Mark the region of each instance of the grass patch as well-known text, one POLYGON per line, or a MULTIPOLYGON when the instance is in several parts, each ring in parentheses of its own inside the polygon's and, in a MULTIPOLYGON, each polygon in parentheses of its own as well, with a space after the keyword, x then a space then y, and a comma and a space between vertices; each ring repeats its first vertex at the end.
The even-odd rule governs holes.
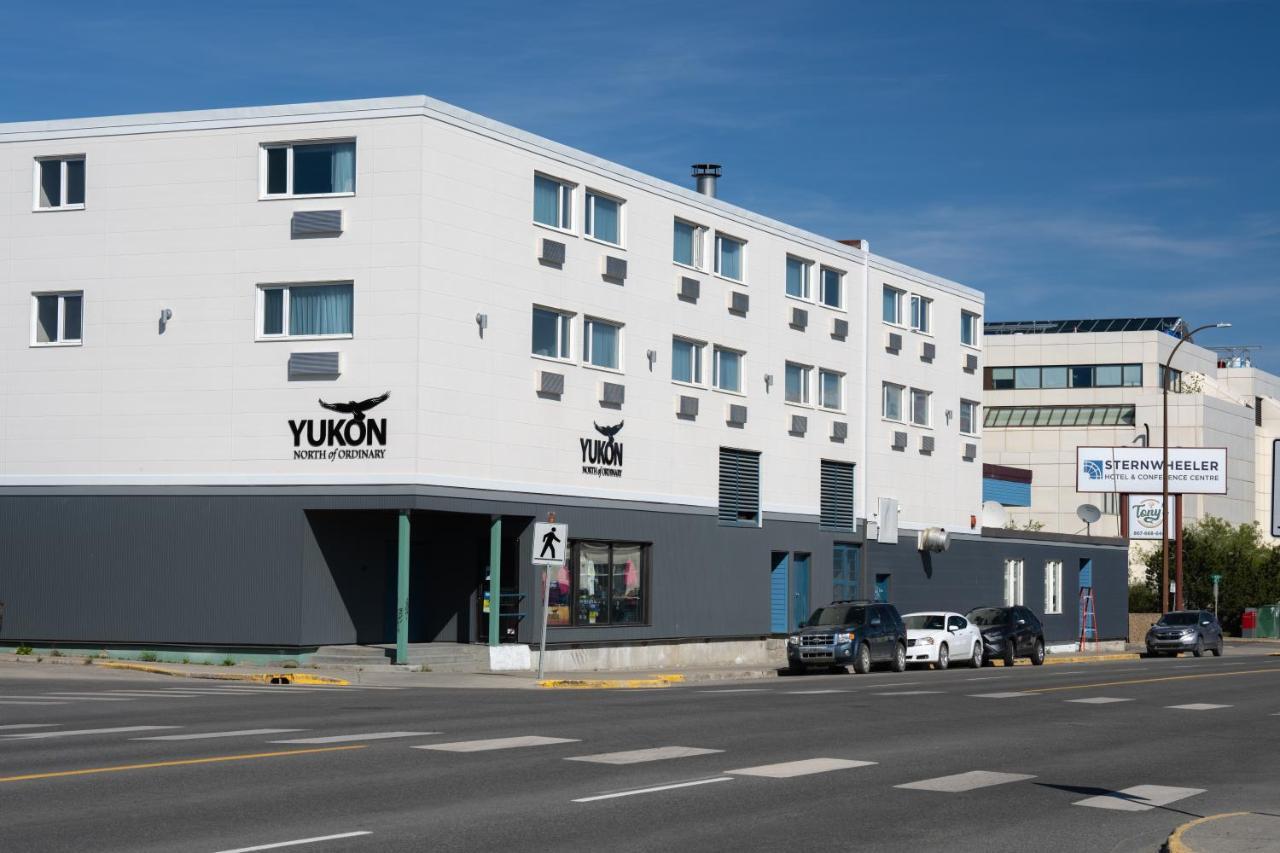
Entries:
POLYGON ((157 653, 148 651, 140 654, 140 660, 146 662, 156 662, 158 659, 157 653))
POLYGON ((33 653, 33 649, 28 645, 20 645, 15 650, 15 654, 19 655, 28 656, 33 653))
POLYGON ((223 659, 222 664, 224 666, 235 666, 235 661, 232 657, 228 657, 223 659))

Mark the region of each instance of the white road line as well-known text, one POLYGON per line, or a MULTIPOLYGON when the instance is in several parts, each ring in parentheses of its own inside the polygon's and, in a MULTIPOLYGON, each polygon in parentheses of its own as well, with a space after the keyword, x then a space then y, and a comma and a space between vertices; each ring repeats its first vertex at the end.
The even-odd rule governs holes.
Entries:
POLYGON ((187 693, 152 691, 136 691, 120 690, 102 694, 105 696, 111 696, 127 698, 195 698, 198 694, 187 693))
POLYGON ((61 701, 116 702, 121 702, 136 701, 135 697, 88 695, 54 693, 50 693, 40 697, 22 697, 36 699, 34 698, 51 699, 61 701))
POLYGON ((535 736, 519 736, 511 737, 453 742, 418 746, 412 747, 418 749, 455 752, 474 752, 578 742, 580 739, 575 739, 535 736))
POLYGON ((219 851, 219 853, 254 853, 254 851, 262 851, 342 839, 371 835, 372 831, 355 831, 352 832, 280 842, 248 847, 238 848, 231 850, 219 851))
POLYGON ((1130 698, 1104 697, 1090 697, 1086 698, 1065 700, 1063 701, 1073 703, 1099 705, 1135 701, 1130 698))
POLYGON ((179 734, 175 735, 140 737, 131 739, 137 741, 177 741, 194 740, 242 736, 267 735, 305 731, 305 729, 295 729, 263 728, 263 729, 179 734))
POLYGON ((142 731, 172 729, 181 728, 181 726, 126 726, 94 729, 72 730, 63 730, 52 732, 23 733, 0 736, 9 739, 18 739, 31 740, 83 735, 124 733, 142 731))
POLYGON ((357 733, 320 737, 269 741, 275 744, 315 744, 336 743, 352 741, 375 740, 434 735, 441 732, 421 731, 391 731, 389 732, 357 733))
POLYGON ((1165 708, 1183 710, 1202 711, 1234 707, 1230 705, 1206 703, 1191 703, 1189 704, 1167 706, 1165 708))
POLYGON ((988 677, 981 677, 964 679, 964 681, 969 682, 990 681, 995 680, 999 680, 1008 677, 1006 676, 992 676, 988 677))
POLYGON ((1053 670, 1044 674, 1051 675, 1056 675, 1079 674, 1088 672, 1084 670, 1080 670, 1060 671, 1053 670))
POLYGON ((798 690, 782 691, 787 695, 812 695, 833 694, 849 692, 843 689, 813 689, 809 690, 798 690))
MULTIPOLYGON (((733 781, 732 777, 723 776, 711 778, 663 785, 627 791, 592 796, 571 800, 576 803, 586 803, 617 798, 664 791, 721 782, 733 781)), ((228 851, 228 853, 235 853, 235 851, 228 851)))
POLYGON ((816 758, 724 771, 729 775, 739 775, 772 778, 788 778, 873 765, 877 762, 829 758, 816 758))
POLYGON ((1105 795, 1096 796, 1077 801, 1073 805, 1092 807, 1112 810, 1136 812, 1146 811, 1155 807, 1167 805, 1203 792, 1206 789, 1185 788, 1150 785, 1139 785, 1105 795))
POLYGON ((1028 692, 995 692, 997 693, 979 694, 971 694, 971 698, 980 698, 1003 699, 1035 695, 1028 692))
POLYGON ((0 725, 0 730, 30 729, 31 728, 48 728, 55 727, 60 724, 51 724, 47 723, 43 724, 28 723, 26 724, 10 724, 0 725))
POLYGON ((952 793, 958 793, 1035 778, 1035 775, 1003 773, 987 771, 972 771, 893 786, 897 788, 952 793))
POLYGON ((0 705, 40 706, 46 706, 67 704, 67 701, 42 701, 20 700, 6 700, 0 700, 0 705))
POLYGON ((897 691, 874 693, 875 696, 906 696, 929 695, 944 693, 946 691, 930 690, 911 690, 909 691, 897 691))
POLYGON ((696 691, 702 693, 726 693, 724 694, 737 693, 770 692, 768 688, 731 688, 729 689, 710 689, 696 691))
POLYGON ((590 755, 569 757, 564 760, 617 765, 625 765, 719 753, 724 750, 676 746, 664 746, 654 748, 590 755))

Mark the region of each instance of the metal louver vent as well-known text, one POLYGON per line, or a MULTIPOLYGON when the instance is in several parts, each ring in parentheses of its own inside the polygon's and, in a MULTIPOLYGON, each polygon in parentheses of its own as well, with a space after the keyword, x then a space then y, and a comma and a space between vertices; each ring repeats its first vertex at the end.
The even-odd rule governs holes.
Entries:
POLYGON ((288 380, 302 380, 335 378, 340 375, 340 352, 306 352, 304 353, 291 353, 288 362, 288 380))
POLYGON ((936 355, 936 347, 934 343, 930 342, 923 342, 921 349, 921 360, 928 362, 932 362, 936 355))
POLYGON ((854 463, 821 460, 820 528, 847 532, 855 530, 854 503, 854 463))
POLYGON ((800 415, 791 415, 790 435, 802 436, 806 434, 807 430, 807 417, 800 415))
POLYGON ((558 398, 564 393, 565 381, 565 374, 548 371, 539 371, 539 386, 538 391, 540 395, 558 398))
POLYGON ((973 373, 977 370, 978 364, 978 357, 973 354, 966 354, 964 360, 964 368, 965 372, 973 373))
POLYGON ((834 318, 831 336, 838 339, 843 340, 847 338, 849 330, 849 325, 847 320, 842 318, 834 318))
POLYGON ((797 307, 792 307, 790 323, 791 327, 795 328, 799 330, 804 330, 808 324, 808 311, 797 307))
POLYGON ((977 452, 977 447, 976 443, 966 443, 964 448, 963 459, 968 461, 972 461, 976 458, 977 452))
POLYGON ((895 431, 893 434, 893 440, 892 447, 896 450, 903 450, 906 448, 908 441, 908 434, 903 431, 895 431))
POLYGON ((729 312, 739 314, 745 316, 749 308, 749 296, 745 293, 734 291, 730 296, 729 312))
POLYGON ((760 520, 759 453, 722 447, 720 451, 719 468, 719 503, 718 518, 721 525, 758 527, 760 520))
POLYGON ((932 435, 921 436, 920 448, 920 452, 924 454, 931 454, 935 448, 935 439, 932 435))
POLYGON ((689 419, 693 419, 697 417, 699 410, 699 399, 696 397, 681 395, 678 400, 677 415, 682 418, 689 419))
POLYGON ((627 276, 627 261, 622 258, 611 256, 605 256, 603 260, 604 269, 603 276, 608 279, 619 281, 625 280, 627 276))
POLYGON ((747 423, 747 407, 744 405, 731 404, 728 408, 727 424, 740 427, 747 423))
POLYGON ((831 436, 832 440, 841 442, 847 439, 848 435, 848 426, 847 422, 841 421, 837 421, 832 423, 832 431, 831 436))
POLYGON ((696 302, 700 295, 700 284, 699 280, 688 277, 681 277, 678 298, 687 301, 696 302))
POLYGON ((342 233, 342 210, 321 210, 319 211, 295 211, 291 218, 291 239, 321 237, 336 237, 342 233))
POLYGON ((603 404, 620 406, 624 403, 625 395, 625 386, 617 383, 603 382, 602 387, 601 401, 603 404))
POLYGON ((902 347, 902 335, 898 333, 891 333, 893 332, 887 334, 886 349, 896 354, 902 347))
POLYGON ((549 239, 543 238, 540 242, 540 249, 539 260, 544 263, 557 266, 563 265, 566 258, 566 247, 564 243, 549 239))

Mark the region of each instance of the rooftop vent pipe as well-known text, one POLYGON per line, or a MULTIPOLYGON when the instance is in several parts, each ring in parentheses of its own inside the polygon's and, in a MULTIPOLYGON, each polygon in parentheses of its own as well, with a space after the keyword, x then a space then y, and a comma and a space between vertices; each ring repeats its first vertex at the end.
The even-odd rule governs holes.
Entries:
POLYGON ((714 198, 716 194, 717 179, 721 176, 721 164, 701 163, 692 165, 692 175, 696 180, 696 189, 698 193, 714 198))

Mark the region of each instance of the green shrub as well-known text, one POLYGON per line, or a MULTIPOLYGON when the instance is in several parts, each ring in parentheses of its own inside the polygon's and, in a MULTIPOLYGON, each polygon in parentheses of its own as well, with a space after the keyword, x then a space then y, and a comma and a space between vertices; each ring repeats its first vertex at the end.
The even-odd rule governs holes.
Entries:
POLYGON ((146 662, 155 662, 159 659, 155 652, 148 651, 140 654, 140 660, 146 662))
POLYGON ((15 653, 18 655, 30 655, 33 653, 33 649, 28 645, 21 645, 16 648, 15 653))
POLYGON ((235 660, 230 657, 226 657, 222 662, 222 666, 235 666, 235 660))
POLYGON ((1130 613, 1159 613, 1161 604, 1157 591, 1146 582, 1136 582, 1129 585, 1128 599, 1130 613))

